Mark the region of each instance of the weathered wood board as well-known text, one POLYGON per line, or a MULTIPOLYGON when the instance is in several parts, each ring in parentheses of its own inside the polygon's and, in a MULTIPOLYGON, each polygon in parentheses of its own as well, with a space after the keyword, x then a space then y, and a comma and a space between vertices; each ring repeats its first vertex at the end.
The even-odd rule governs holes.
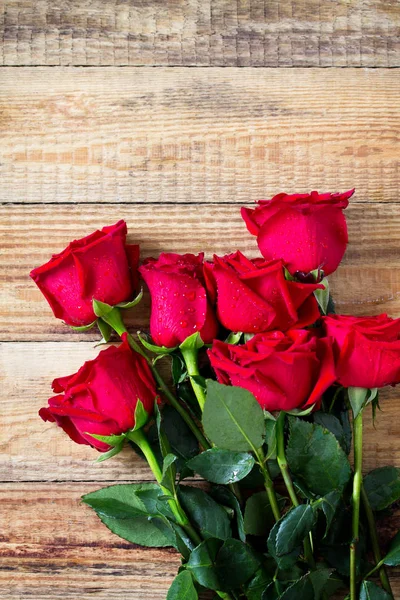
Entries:
POLYGON ((120 202, 197 203, 243 203, 270 196, 279 191, 357 189, 356 201, 397 202, 399 174, 398 144, 400 133, 400 78, 396 69, 317 69, 147 68, 4 68, 0 74, 0 200, 4 202, 55 203, 120 202))
POLYGON ((0 15, 0 30, 3 41, 0 52, 0 61, 6 65, 130 65, 203 66, 344 67, 353 66, 392 67, 400 65, 400 7, 396 0, 280 0, 242 0, 236 3, 229 0, 148 0, 137 2, 117 2, 110 0, 72 0, 67 3, 55 3, 50 0, 2 0, 3 11, 0 15))

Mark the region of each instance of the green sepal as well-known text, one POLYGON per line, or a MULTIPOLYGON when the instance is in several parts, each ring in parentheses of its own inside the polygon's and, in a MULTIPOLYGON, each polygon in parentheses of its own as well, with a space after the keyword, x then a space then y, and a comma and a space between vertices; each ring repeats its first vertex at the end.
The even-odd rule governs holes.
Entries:
POLYGON ((119 303, 115 306, 122 309, 129 309, 133 307, 139 303, 142 300, 143 296, 143 289, 142 287, 140 291, 138 294, 132 301, 119 303))
POLYGON ((113 309, 114 307, 106 303, 100 301, 93 298, 92 304, 93 308, 93 310, 96 316, 101 318, 105 316, 110 313, 113 309))
POLYGON ((323 314, 326 315, 327 313, 329 302, 330 295, 328 279, 324 278, 320 283, 324 286, 324 289, 318 289, 314 291, 314 295, 320 307, 323 314))
POLYGON ((111 446, 116 446, 124 442, 124 441, 128 434, 128 432, 118 435, 110 435, 110 436, 91 433, 85 432, 86 435, 89 435, 97 440, 98 440, 111 446))
POLYGON ((101 335, 102 335, 102 339, 101 340, 96 346, 100 345, 104 343, 108 343, 111 337, 112 331, 112 330, 111 326, 100 318, 98 318, 97 321, 97 325, 101 335))
POLYGON ((176 468, 172 469, 171 466, 176 462, 177 458, 174 454, 170 453, 164 457, 163 464, 161 485, 167 489, 172 493, 174 492, 175 486, 176 468))
POLYGON ((349 399, 353 413, 355 419, 365 407, 369 404, 374 401, 377 396, 378 392, 378 388, 371 388, 373 389, 358 387, 348 387, 348 393, 349 399))
POLYGON ((315 407, 315 403, 305 409, 301 410, 302 409, 293 409, 285 412, 287 413, 285 414, 291 415, 289 416, 302 417, 307 416, 312 413, 315 407))
POLYGON ((137 402, 135 409, 134 417, 135 421, 135 425, 133 429, 133 431, 138 431, 136 430, 140 429, 145 426, 148 421, 149 417, 149 415, 145 409, 143 404, 139 398, 138 397, 137 402))
POLYGON ((237 345, 240 341, 241 338, 243 334, 242 332, 231 332, 227 337, 225 340, 225 343, 228 344, 233 345, 237 345))
POLYGON ((195 333, 186 338, 179 346, 180 351, 196 351, 203 347, 204 346, 204 342, 202 340, 199 332, 195 332, 195 333))
POLYGON ((170 348, 163 346, 158 346, 149 342, 142 336, 140 331, 138 331, 137 334, 138 338, 144 347, 151 352, 158 355, 165 355, 170 354, 176 350, 177 350, 178 346, 177 346, 170 348))
POLYGON ((123 448, 124 444, 123 442, 119 444, 118 444, 113 447, 108 451, 101 454, 95 461, 95 463, 100 463, 113 457, 120 453, 123 448))
POLYGON ((79 326, 70 326, 71 329, 78 332, 84 332, 89 330, 93 328, 96 324, 97 320, 96 320, 91 323, 87 325, 79 326))
POLYGON ((288 269, 285 266, 283 267, 284 271, 284 276, 286 280, 295 282, 296 280, 297 282, 296 278, 292 275, 291 274, 288 269))

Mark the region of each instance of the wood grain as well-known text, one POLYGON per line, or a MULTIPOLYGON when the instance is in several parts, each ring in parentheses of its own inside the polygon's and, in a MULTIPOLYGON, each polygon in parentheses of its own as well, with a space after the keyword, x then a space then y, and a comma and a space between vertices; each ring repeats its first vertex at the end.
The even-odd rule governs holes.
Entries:
MULTIPOLYGON (((251 256, 260 255, 254 237, 249 235, 240 216, 239 206, 189 205, 80 205, 55 207, 46 205, 28 206, 4 206, 0 211, 0 235, 4 240, 0 261, 0 340, 96 340, 98 335, 94 330, 81 334, 73 331, 54 318, 50 309, 40 292, 28 276, 30 269, 47 261, 52 254, 61 251, 70 240, 85 235, 98 228, 125 217, 129 230, 129 241, 140 243, 143 258, 150 255, 156 256, 162 251, 205 253, 209 259, 214 252, 220 255, 239 249, 251 256)), ((330 278, 338 312, 349 314, 376 314, 387 312, 393 316, 400 316, 400 261, 398 249, 400 238, 400 212, 397 204, 354 204, 346 211, 349 229, 350 243, 344 260, 338 271, 330 278)), ((146 293, 143 303, 126 313, 128 324, 135 330, 148 328, 149 314, 149 299, 146 293)))
POLYGON ((115 2, 111 0, 78 1, 74 0, 61 4, 46 0, 2 0, 3 10, 0 14, 0 28, 2 41, 0 59, 4 65, 144 65, 243 66, 313 66, 317 67, 348 66, 392 67, 400 64, 400 9, 397 0, 338 0, 334 2, 327 0, 248 0, 237 2, 226 0, 167 0, 147 0, 139 2, 115 2))
POLYGON ((112 600, 133 598, 153 600, 165 600, 167 590, 179 566, 179 556, 172 549, 150 549, 134 546, 111 533, 89 508, 80 503, 80 496, 105 485, 100 483, 23 485, 3 484, 0 489, 0 513, 2 525, 0 544, 1 567, 0 572, 0 598, 10 600, 29 598, 36 600, 58 600, 64 598, 86 600, 97 598, 112 600))
POLYGON ((397 201, 399 176, 400 79, 396 70, 325 69, 296 69, 289 72, 285 69, 54 68, 28 68, 4 68, 1 72, 0 105, 0 201, 42 203, 84 202, 243 203, 270 196, 280 191, 337 190, 358 188, 357 201, 397 201))

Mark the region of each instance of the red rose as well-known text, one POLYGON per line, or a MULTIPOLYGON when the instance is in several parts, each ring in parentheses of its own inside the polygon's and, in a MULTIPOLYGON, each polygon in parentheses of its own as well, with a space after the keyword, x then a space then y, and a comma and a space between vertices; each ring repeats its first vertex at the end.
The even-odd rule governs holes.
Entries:
POLYGON ((256 335, 243 346, 232 345, 216 340, 208 352, 210 360, 220 383, 244 388, 252 392, 262 408, 272 411, 281 410, 287 411, 296 408, 303 408, 319 402, 323 393, 336 380, 331 339, 327 338, 319 338, 312 331, 296 329, 284 333, 277 331, 256 335))
POLYGON ((216 302, 218 320, 229 330, 250 333, 258 333, 274 329, 284 331, 293 327, 304 327, 313 323, 320 317, 318 306, 313 291, 324 286, 289 281, 285 280, 282 260, 268 262, 263 259, 248 260, 240 251, 222 258, 214 256, 214 264, 205 263, 206 282, 210 297, 216 302))
POLYGON ((125 334, 123 334, 123 343, 118 346, 112 346, 101 352, 94 360, 85 362, 76 374, 54 380, 52 386, 54 392, 60 394, 49 399, 49 406, 40 410, 39 414, 44 421, 56 422, 69 436, 74 441, 80 444, 88 444, 102 451, 108 450, 109 446, 91 437, 88 433, 103 435, 120 435, 135 426, 135 409, 139 398, 146 411, 151 414, 157 394, 154 379, 144 358, 130 348, 125 334))
POLYGON ((33 270, 30 275, 46 298, 56 317, 62 319, 68 324, 74 326, 88 325, 96 319, 92 306, 93 298, 112 305, 131 299, 137 285, 137 269, 139 257, 139 246, 125 244, 127 230, 126 223, 122 220, 112 226, 105 227, 100 231, 96 231, 87 237, 71 242, 63 252, 53 256, 49 262, 33 270))
POLYGON ((309 194, 296 194, 290 195, 283 193, 277 195, 268 201, 262 200, 258 202, 259 206, 255 209, 242 208, 242 216, 250 233, 257 236, 257 242, 262 254, 267 260, 276 259, 283 259, 289 271, 293 274, 297 271, 307 273, 315 269, 322 268, 326 276, 336 270, 341 261, 347 246, 348 240, 346 221, 342 211, 348 206, 348 199, 353 195, 354 189, 343 193, 330 194, 332 193, 319 194, 314 191, 309 194))
POLYGON ((338 315, 331 315, 324 318, 324 327, 327 334, 334 339, 334 348, 336 359, 336 366, 338 381, 345 387, 351 386, 369 388, 377 388, 400 383, 400 319, 391 319, 385 314, 373 317, 358 317, 338 315))
POLYGON ((153 341, 159 346, 173 347, 181 343, 189 336, 198 331, 204 343, 210 343, 216 335, 218 327, 216 318, 208 300, 205 287, 203 269, 203 261, 204 255, 162 253, 157 260, 153 258, 147 259, 139 270, 149 288, 152 302, 150 324, 150 331, 153 341))

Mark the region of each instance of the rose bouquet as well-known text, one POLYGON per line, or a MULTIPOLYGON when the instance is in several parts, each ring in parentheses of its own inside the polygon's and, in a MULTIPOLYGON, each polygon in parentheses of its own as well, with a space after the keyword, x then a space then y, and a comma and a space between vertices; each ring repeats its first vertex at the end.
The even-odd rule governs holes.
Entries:
POLYGON ((362 424, 367 405, 375 418, 379 388, 400 383, 400 319, 336 315, 326 276, 336 271, 347 246, 347 228, 343 211, 354 191, 339 194, 280 194, 268 201, 260 201, 255 209, 242 208, 242 215, 250 233, 256 236, 262 257, 249 259, 239 251, 207 262, 202 255, 164 253, 139 265, 139 247, 126 244, 127 229, 124 220, 71 243, 67 249, 30 273, 57 317, 79 332, 98 326, 104 343, 115 342, 72 375, 58 378, 52 384, 54 395, 39 413, 43 420, 57 423, 75 443, 90 445, 100 452, 98 462, 112 458, 127 445, 150 465, 155 483, 112 485, 82 497, 111 531, 134 544, 155 547, 173 546, 182 556, 182 565, 167 595, 168 600, 196 600, 206 589, 227 600, 325 600, 338 593, 353 600, 382 600, 393 598, 386 567, 400 564, 400 534, 394 537, 385 555, 380 550, 374 515, 386 510, 400 498, 400 470, 387 466, 362 476, 362 424), (150 331, 133 337, 124 324, 124 314, 141 301, 140 278, 147 284, 151 299, 150 331), (353 467, 348 459, 353 446, 353 467))

